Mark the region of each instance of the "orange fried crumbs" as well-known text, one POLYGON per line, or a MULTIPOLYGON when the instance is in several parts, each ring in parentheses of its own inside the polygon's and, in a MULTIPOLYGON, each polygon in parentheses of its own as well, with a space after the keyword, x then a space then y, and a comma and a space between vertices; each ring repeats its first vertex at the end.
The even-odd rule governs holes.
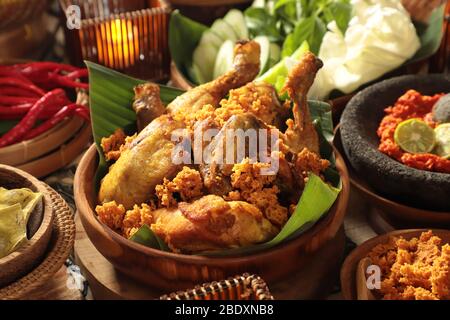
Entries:
POLYGON ((250 163, 250 159, 246 158, 239 164, 235 164, 232 169, 231 180, 232 187, 239 190, 230 192, 226 198, 226 200, 240 200, 242 199, 254 205, 262 211, 267 219, 272 223, 279 226, 284 225, 288 218, 288 209, 279 204, 277 195, 280 191, 277 186, 268 187, 277 178, 273 175, 261 175, 261 169, 269 166, 269 164, 261 163, 250 163))
POLYGON ((174 195, 176 193, 180 197, 182 201, 189 201, 203 195, 202 188, 203 190, 203 181, 199 172, 196 170, 185 166, 176 176, 171 182, 165 177, 162 186, 161 184, 156 186, 156 194, 162 206, 167 207, 177 206, 177 200, 174 195))
POLYGON ((270 164, 264 163, 250 163, 250 159, 246 158, 239 164, 234 164, 233 169, 232 167, 231 182, 233 188, 241 190, 243 192, 248 193, 260 190, 265 186, 269 185, 277 178, 273 175, 261 175, 261 169, 270 167, 270 164))
POLYGON ((156 209, 154 205, 150 203, 150 205, 143 203, 140 208, 138 205, 134 205, 133 209, 127 211, 124 217, 122 227, 122 233, 124 237, 129 238, 141 227, 145 224, 149 226, 153 223, 153 217, 152 212, 156 209))
POLYGON ((95 210, 101 222, 105 223, 109 227, 114 230, 121 230, 123 223, 123 219, 125 215, 125 208, 122 204, 117 205, 116 201, 113 201, 102 204, 104 205, 98 205, 95 210))
POLYGON ((105 157, 107 161, 111 161, 111 160, 115 161, 119 159, 122 153, 127 147, 134 139, 137 135, 137 133, 132 136, 126 136, 122 129, 118 128, 112 135, 107 138, 102 138, 101 142, 101 146, 103 150, 105 157))
POLYGON ((328 160, 320 158, 320 156, 315 153, 310 151, 305 147, 301 152, 297 154, 296 160, 294 164, 294 167, 298 175, 302 177, 306 182, 305 178, 306 180, 310 171, 311 172, 319 176, 320 176, 323 171, 329 167, 330 163, 328 160))
POLYGON ((402 238, 391 238, 388 243, 376 246, 368 255, 374 265, 378 265, 382 272, 383 279, 381 285, 380 293, 383 299, 392 300, 446 300, 450 299, 450 244, 441 245, 442 241, 439 237, 433 235, 432 230, 421 234, 420 239, 414 238, 408 241, 402 238))

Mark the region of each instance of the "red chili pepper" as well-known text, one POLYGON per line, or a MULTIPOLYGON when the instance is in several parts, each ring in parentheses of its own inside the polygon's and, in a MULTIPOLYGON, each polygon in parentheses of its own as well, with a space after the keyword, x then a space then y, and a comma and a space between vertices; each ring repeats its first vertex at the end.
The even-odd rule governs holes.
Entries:
MULTIPOLYGON (((9 107, 4 107, 0 106, 0 119, 5 120, 17 120, 23 118, 30 110, 33 105, 27 104, 20 105, 9 107)), ((47 119, 57 112, 65 105, 68 103, 62 103, 64 104, 56 105, 46 106, 45 110, 39 115, 38 120, 47 119)))
POLYGON ((18 124, 0 138, 0 148, 17 142, 21 139, 26 135, 28 131, 32 129, 36 121, 45 108, 46 103, 54 97, 61 95, 66 95, 62 89, 56 89, 47 93, 35 103, 28 113, 22 119, 18 124))
POLYGON ((49 79, 55 81, 55 83, 61 86, 62 86, 70 88, 78 88, 87 90, 89 89, 89 85, 88 84, 75 81, 65 76, 63 76, 55 74, 51 74, 50 76, 49 74, 49 79))
MULTIPOLYGON (((24 140, 28 140, 36 137, 40 135, 49 130, 62 121, 63 119, 72 115, 75 113, 85 119, 86 114, 83 112, 88 110, 84 107, 76 104, 70 104, 62 108, 49 119, 39 126, 34 129, 30 131, 25 135, 24 140)), ((89 122, 89 117, 88 120, 89 122)))
POLYGON ((21 69, 23 73, 31 72, 32 71, 51 71, 57 69, 69 72, 80 70, 80 68, 66 64, 64 64, 53 62, 33 62, 29 63, 21 64, 15 66, 21 69))
POLYGON ((74 71, 66 75, 66 77, 74 80, 75 79, 79 79, 88 77, 88 73, 89 74, 87 69, 79 69, 81 70, 74 71))
POLYGON ((40 98, 21 97, 4 96, 0 96, 0 104, 7 105, 17 105, 29 103, 34 103, 40 98))
POLYGON ((14 87, 4 87, 0 88, 0 94, 3 95, 7 96, 24 97, 41 97, 34 92, 20 88, 14 87))
POLYGON ((0 78, 0 85, 13 86, 14 86, 34 92, 40 96, 42 96, 46 94, 43 90, 32 84, 30 84, 22 80, 23 79, 8 77, 3 77, 5 78, 0 78))

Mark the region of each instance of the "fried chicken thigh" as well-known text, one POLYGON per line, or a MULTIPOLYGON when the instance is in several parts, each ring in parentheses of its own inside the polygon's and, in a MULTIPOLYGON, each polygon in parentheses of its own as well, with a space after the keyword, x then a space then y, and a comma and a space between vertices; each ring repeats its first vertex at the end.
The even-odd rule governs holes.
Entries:
POLYGON ((266 219, 258 208, 246 202, 238 201, 226 201, 221 197, 213 195, 207 195, 192 203, 179 203, 178 208, 160 209, 153 212, 155 222, 151 227, 156 234, 167 243, 170 248, 176 252, 192 253, 222 249, 235 248, 263 242, 269 240, 280 230, 275 227, 266 219))

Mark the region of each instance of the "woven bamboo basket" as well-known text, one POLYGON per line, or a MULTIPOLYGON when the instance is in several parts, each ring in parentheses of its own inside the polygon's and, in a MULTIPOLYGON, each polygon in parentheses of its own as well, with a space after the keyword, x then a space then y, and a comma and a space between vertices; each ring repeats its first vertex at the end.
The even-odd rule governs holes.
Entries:
POLYGON ((48 282, 63 265, 72 251, 75 237, 75 225, 72 211, 59 194, 48 186, 41 182, 42 185, 46 190, 51 202, 51 206, 53 210, 53 226, 51 239, 44 256, 42 262, 27 274, 21 278, 5 287, 0 287, 0 300, 7 300, 27 299, 30 295, 48 282))
MULTIPOLYGON (((85 150, 92 138, 91 127, 78 117, 72 117, 64 120, 59 124, 50 130, 35 138, 8 146, 0 149, 0 164, 10 165, 27 172, 39 178, 46 176, 60 169, 69 164, 85 150)), ((76 103, 88 106, 88 94, 82 90, 77 90, 77 96, 76 103)), ((10 64, 24 62, 22 61, 10 61, 0 61, 0 64, 10 64)))
POLYGON ((51 236, 52 232, 53 210, 51 204, 51 198, 44 185, 35 178, 25 172, 9 166, 0 165, 0 186, 9 189, 24 188, 28 188, 35 192, 40 192, 43 196, 42 201, 36 205, 35 209, 30 214, 27 226, 27 241, 17 248, 17 250, 0 259, 0 287, 4 286, 12 282, 26 274, 36 266, 41 260, 47 249, 51 236))
POLYGON ((176 292, 166 295, 160 297, 160 300, 272 300, 274 299, 265 281, 256 275, 243 274, 223 281, 207 283, 190 290, 176 292))
MULTIPOLYGON (((70 6, 75 5, 80 8, 81 20, 79 29, 71 29, 65 27, 67 51, 73 64, 82 65, 84 60, 92 61, 134 76, 143 79, 157 81, 168 80, 170 73, 170 54, 168 44, 168 33, 170 13, 170 7, 165 1, 153 0, 134 0, 102 1, 60 0, 60 6, 67 16, 70 12, 70 6)), ((66 21, 62 24, 66 26, 66 21)))

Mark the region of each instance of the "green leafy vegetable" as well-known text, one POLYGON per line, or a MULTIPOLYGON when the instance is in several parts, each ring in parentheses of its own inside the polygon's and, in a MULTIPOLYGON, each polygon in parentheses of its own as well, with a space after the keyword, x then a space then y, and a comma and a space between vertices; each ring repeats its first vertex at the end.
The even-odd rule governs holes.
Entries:
POLYGON ((199 42, 204 31, 205 31, 209 28, 180 14, 178 10, 175 10, 171 16, 169 28, 169 46, 172 58, 179 70, 185 75, 189 74, 188 72, 192 67, 192 59, 193 53, 199 42))
POLYGON ((429 57, 435 53, 438 49, 441 43, 443 35, 443 27, 442 29, 445 13, 445 8, 446 4, 444 4, 434 10, 430 17, 427 25, 416 23, 415 22, 415 26, 421 42, 421 47, 412 59, 407 63, 423 60, 429 57))
POLYGON ((326 26, 322 20, 315 16, 300 19, 293 32, 287 36, 283 46, 282 57, 286 57, 292 55, 295 51, 302 43, 306 41, 310 45, 310 49, 314 54, 318 55, 322 39, 326 31, 326 26))
POLYGON ((130 240, 141 244, 146 246, 164 251, 170 251, 170 250, 163 240, 156 235, 145 223, 143 226, 138 229, 138 231, 133 234, 130 238, 130 240))

